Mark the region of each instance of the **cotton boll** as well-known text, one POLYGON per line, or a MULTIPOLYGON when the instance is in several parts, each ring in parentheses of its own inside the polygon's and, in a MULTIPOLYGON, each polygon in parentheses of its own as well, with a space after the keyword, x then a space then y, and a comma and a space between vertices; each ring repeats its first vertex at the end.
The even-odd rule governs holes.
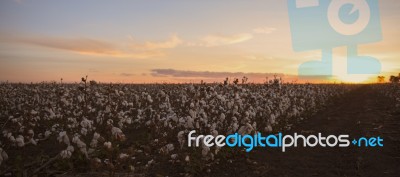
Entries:
POLYGON ((182 149, 184 145, 185 141, 184 131, 180 131, 177 136, 179 144, 180 144, 180 148, 182 149))
MULTIPOLYGON (((6 130, 3 130, 2 133, 3 137, 8 138, 10 137, 7 135, 11 133, 6 130)), ((10 136, 11 136, 11 135, 10 134, 10 136)))
POLYGON ((179 154, 172 154, 171 156, 171 160, 172 158, 173 160, 177 159, 178 155, 179 154))
POLYGON ((62 142, 67 145, 70 145, 70 141, 68 136, 67 135, 65 131, 61 131, 63 132, 60 132, 58 138, 56 139, 60 142, 62 142))
POLYGON ((72 153, 70 151, 64 150, 62 152, 61 150, 60 156, 64 159, 69 159, 72 155, 72 153))
POLYGON ((15 143, 16 140, 14 136, 10 136, 9 139, 11 142, 15 143))
POLYGON ((29 128, 28 133, 32 138, 34 135, 34 131, 31 129, 30 130, 29 128))
POLYGON ((125 136, 120 128, 114 127, 113 127, 111 131, 114 138, 118 140, 123 141, 125 140, 125 136))
POLYGON ((66 150, 71 151, 69 152, 74 152, 74 147, 70 145, 69 145, 66 150))
POLYGON ((191 116, 187 116, 187 120, 185 126, 186 129, 194 129, 193 122, 194 124, 194 120, 191 116))
POLYGON ((1 147, 0 150, 0 164, 1 166, 2 162, 8 160, 8 155, 1 147))
POLYGON ((122 154, 119 154, 119 159, 125 159, 129 157, 129 155, 124 153, 120 153, 122 154))
POLYGON ((24 138, 22 135, 20 135, 16 138, 15 142, 16 142, 18 147, 23 147, 25 145, 24 138))
POLYGON ((147 95, 147 101, 150 103, 154 102, 153 101, 152 97, 149 95, 147 95))
POLYGON ((106 149, 111 149, 112 147, 112 146, 111 142, 106 142, 105 141, 104 146, 106 149))
POLYGON ((113 125, 113 120, 112 119, 108 119, 107 121, 107 125, 113 125))
POLYGON ((37 111, 33 110, 31 112, 32 115, 37 115, 39 113, 37 111))
POLYGON ((169 154, 169 152, 173 151, 175 149, 173 144, 168 144, 166 145, 160 149, 160 153, 161 152, 165 154, 169 154))
POLYGON ((86 136, 86 135, 88 131, 86 128, 81 128, 81 129, 80 133, 85 136, 86 136))
POLYGON ((225 119, 225 114, 223 113, 222 112, 220 116, 220 120, 222 123, 225 119))
POLYGON ((251 125, 247 123, 247 124, 241 127, 240 128, 238 131, 239 134, 242 135, 248 135, 254 130, 252 126, 251 125))
POLYGON ((32 137, 29 141, 31 144, 36 145, 37 145, 37 141, 35 141, 32 137))
POLYGON ((271 125, 268 125, 267 128, 266 126, 264 130, 267 132, 272 132, 272 130, 273 130, 271 125))
POLYGON ((45 135, 46 140, 48 137, 49 139, 49 137, 52 133, 50 131, 46 130, 45 135))
POLYGON ((99 135, 96 131, 93 136, 93 138, 90 144, 90 146, 94 148, 97 147, 99 137, 100 138, 101 137, 100 134, 99 135))

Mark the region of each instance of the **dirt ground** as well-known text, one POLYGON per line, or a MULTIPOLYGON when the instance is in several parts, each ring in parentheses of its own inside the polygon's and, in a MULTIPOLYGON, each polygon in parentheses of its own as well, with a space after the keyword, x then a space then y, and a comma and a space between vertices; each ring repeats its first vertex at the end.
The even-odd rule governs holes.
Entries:
POLYGON ((390 101, 380 96, 377 91, 368 86, 364 86, 355 90, 305 121, 300 123, 290 132, 283 132, 289 134, 296 132, 304 134, 316 134, 320 132, 324 135, 332 134, 336 135, 343 134, 349 134, 350 138, 364 136, 366 137, 377 136, 383 137, 384 147, 366 148, 355 147, 351 145, 347 148, 290 148, 283 154, 280 149, 267 149, 259 148, 253 151, 248 154, 248 160, 239 161, 232 164, 221 164, 222 167, 216 168, 212 176, 281 176, 341 176, 345 177, 354 176, 400 176, 400 117, 399 110, 394 110, 390 101))

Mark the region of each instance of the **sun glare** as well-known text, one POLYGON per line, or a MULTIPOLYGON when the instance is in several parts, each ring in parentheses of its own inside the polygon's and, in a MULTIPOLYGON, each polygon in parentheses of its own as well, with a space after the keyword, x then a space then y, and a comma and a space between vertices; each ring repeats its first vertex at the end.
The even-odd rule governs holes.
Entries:
POLYGON ((342 82, 349 83, 368 83, 372 82, 371 78, 375 77, 372 75, 360 75, 354 74, 352 75, 341 75, 337 76, 338 80, 342 82))

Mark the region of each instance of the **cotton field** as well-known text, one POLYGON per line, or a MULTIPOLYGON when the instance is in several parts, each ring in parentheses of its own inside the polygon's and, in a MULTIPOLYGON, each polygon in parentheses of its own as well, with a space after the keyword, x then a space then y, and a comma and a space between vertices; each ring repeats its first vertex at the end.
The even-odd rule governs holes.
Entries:
MULTIPOLYGON (((327 105, 332 101, 359 86, 342 84, 332 85, 292 84, 271 83, 267 84, 150 84, 144 85, 122 84, 99 84, 82 79, 81 83, 73 84, 51 83, 29 84, 14 84, 4 83, 0 84, 0 118, 2 135, 0 139, 0 175, 37 174, 58 174, 67 171, 104 173, 111 176, 121 173, 136 175, 143 175, 163 164, 172 165, 181 168, 188 176, 201 172, 209 172, 208 166, 218 163, 220 159, 230 159, 235 152, 230 149, 214 147, 188 148, 187 143, 187 133, 192 130, 203 134, 224 135, 236 132, 243 134, 252 134, 257 132, 268 133, 290 130, 294 124, 301 121, 327 105)), ((385 94, 392 94, 388 85, 380 86, 387 88, 385 94)), ((400 104, 398 91, 396 96, 400 104)), ((236 149, 239 153, 242 149, 236 149)))

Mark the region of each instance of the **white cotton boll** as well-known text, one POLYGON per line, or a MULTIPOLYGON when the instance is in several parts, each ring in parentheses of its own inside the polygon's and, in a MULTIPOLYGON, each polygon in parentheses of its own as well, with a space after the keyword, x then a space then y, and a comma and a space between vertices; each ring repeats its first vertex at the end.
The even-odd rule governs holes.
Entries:
POLYGON ((190 157, 188 155, 185 157, 185 161, 188 162, 190 161, 190 157))
POLYGON ((238 131, 236 130, 240 127, 239 126, 236 122, 232 125, 233 130, 232 128, 233 132, 238 131))
POLYGON ((83 119, 80 123, 80 125, 84 128, 88 128, 89 130, 92 126, 93 122, 87 119, 88 118, 83 118, 83 119))
POLYGON ((30 129, 29 128, 28 133, 30 136, 34 136, 35 134, 36 133, 32 131, 34 130, 30 129))
POLYGON ((95 132, 93 136, 93 139, 96 140, 99 138, 100 138, 100 134, 96 132, 95 132))
POLYGON ((16 139, 16 141, 14 142, 16 142, 18 147, 23 147, 25 145, 24 138, 22 135, 19 135, 16 139))
POLYGON ((240 128, 238 131, 239 134, 242 135, 248 135, 253 131, 253 127, 249 124, 247 122, 247 124, 241 127, 240 128))
POLYGON ((75 136, 73 139, 73 142, 77 144, 77 146, 82 153, 86 156, 87 159, 88 157, 88 152, 87 154, 86 144, 82 141, 79 139, 79 136, 75 136))
POLYGON ((222 123, 225 119, 225 114, 223 113, 222 112, 220 116, 220 120, 222 123))
POLYGON ((112 125, 113 124, 113 120, 112 119, 108 119, 107 121, 107 125, 112 125))
POLYGON ((125 159, 129 157, 129 155, 124 153, 120 153, 122 154, 119 154, 119 159, 125 159))
POLYGON ((161 152, 164 154, 168 154, 175 149, 173 144, 168 144, 164 146, 160 149, 160 153, 161 152))
POLYGON ((180 131, 177 136, 179 144, 180 144, 180 148, 182 149, 184 145, 185 141, 184 131, 180 131))
POLYGON ((184 125, 186 122, 185 118, 184 117, 180 117, 182 118, 179 118, 179 123, 180 125, 184 125))
POLYGON ((154 163, 154 162, 153 158, 152 160, 148 161, 147 164, 148 166, 154 163))
POLYGON ((111 149, 112 147, 112 146, 111 142, 106 142, 105 141, 104 146, 106 149, 111 149))
POLYGON ((1 166, 2 162, 8 160, 8 155, 1 147, 0 150, 0 164, 1 166))
POLYGON ((166 146, 169 152, 174 150, 174 145, 173 144, 170 144, 166 145, 166 146))
POLYGON ((193 129, 194 127, 193 125, 194 121, 194 120, 191 116, 187 116, 187 121, 185 125, 185 128, 188 129, 193 129))
POLYGON ((11 136, 10 135, 9 140, 14 143, 16 140, 14 136, 11 136))
POLYGON ((8 133, 4 136, 4 137, 9 139, 12 135, 12 133, 10 132, 8 133))
POLYGON ((81 131, 80 131, 82 135, 86 136, 86 135, 88 131, 86 128, 81 128, 81 131))
POLYGON ((65 131, 61 131, 63 132, 60 132, 58 138, 56 139, 60 142, 62 142, 66 144, 66 145, 70 145, 70 141, 68 136, 67 135, 65 131))
POLYGON ((118 126, 121 128, 123 128, 124 124, 124 122, 122 120, 118 122, 118 126))
POLYGON ((270 122, 271 124, 275 124, 276 116, 273 114, 271 114, 270 118, 270 122))
POLYGON ((114 138, 118 140, 124 140, 125 138, 125 136, 120 128, 114 127, 113 127, 111 131, 114 138))
POLYGON ((54 124, 56 125, 53 125, 51 130, 54 132, 56 131, 59 126, 59 124, 54 124))
POLYGON ((25 130, 25 126, 21 126, 19 130, 20 133, 23 133, 25 130))
POLYGON ((172 154, 171 156, 171 160, 172 158, 173 160, 177 159, 178 155, 179 154, 172 154))
POLYGON ((218 136, 218 131, 216 130, 212 130, 211 134, 215 137, 218 136))
POLYGON ((125 122, 129 125, 132 124, 132 119, 131 118, 127 118, 125 122))
POLYGON ((69 145, 66 150, 71 151, 69 152, 74 152, 74 147, 70 145, 69 145))
POLYGON ((153 102, 152 97, 149 95, 147 95, 147 101, 151 103, 153 102))
POLYGON ((9 138, 9 136, 10 136, 12 135, 7 135, 11 133, 6 130, 4 130, 2 131, 3 137, 9 138))
POLYGON ((31 114, 34 115, 38 114, 38 112, 34 110, 33 111, 32 109, 31 114))
POLYGON ((98 141, 99 137, 100 139, 100 133, 99 135, 96 131, 93 136, 93 138, 90 144, 90 146, 94 148, 97 147, 98 141))
POLYGON ((272 128, 271 125, 267 125, 269 126, 266 126, 264 130, 266 131, 264 132, 272 132, 272 128))
POLYGON ((105 111, 105 113, 110 113, 111 111, 111 109, 109 105, 107 105, 105 111))
POLYGON ((45 135, 46 140, 52 133, 50 131, 46 130, 45 135))
POLYGON ((34 145, 37 145, 37 143, 32 137, 29 142, 34 145))
POLYGON ((62 150, 60 154, 61 158, 65 159, 69 159, 72 155, 72 153, 71 152, 66 150, 62 150))
POLYGON ((93 139, 90 144, 90 147, 96 148, 98 143, 97 139, 93 139))

